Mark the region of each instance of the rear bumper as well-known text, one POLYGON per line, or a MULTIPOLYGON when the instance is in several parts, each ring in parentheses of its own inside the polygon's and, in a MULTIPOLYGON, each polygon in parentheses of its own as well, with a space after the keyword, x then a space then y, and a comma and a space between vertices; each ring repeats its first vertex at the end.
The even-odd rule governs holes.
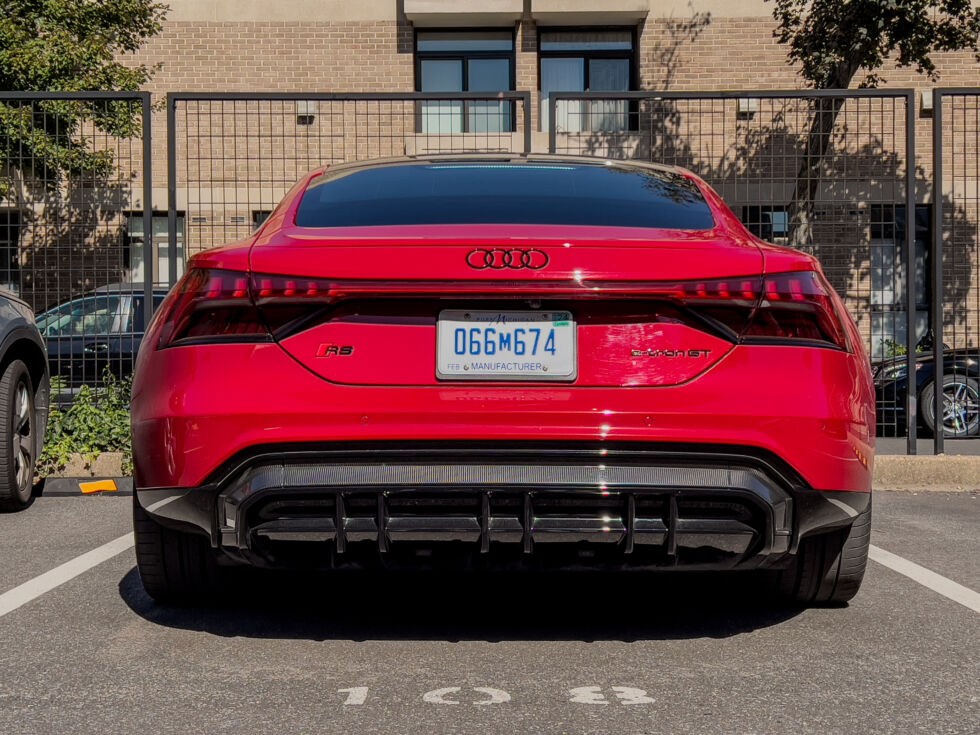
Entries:
POLYGON ((407 440, 628 442, 755 447, 769 452, 793 467, 813 489, 870 492, 874 446, 874 404, 867 367, 857 355, 832 350, 795 347, 737 346, 702 376, 687 383, 666 387, 583 387, 561 384, 512 385, 447 383, 436 386, 354 386, 333 384, 310 372, 274 344, 179 347, 141 353, 135 378, 132 409, 135 474, 138 487, 197 487, 207 483, 220 467, 243 452, 271 444, 309 445, 321 442, 380 442, 398 446, 407 440))
POLYGON ((459 565, 490 567, 749 569, 779 567, 794 553, 801 537, 848 525, 870 503, 870 493, 814 491, 792 468, 770 452, 744 447, 642 443, 526 442, 389 442, 259 446, 226 461, 202 486, 191 488, 138 488, 136 501, 163 524, 204 535, 230 559, 258 566, 408 566, 459 565))

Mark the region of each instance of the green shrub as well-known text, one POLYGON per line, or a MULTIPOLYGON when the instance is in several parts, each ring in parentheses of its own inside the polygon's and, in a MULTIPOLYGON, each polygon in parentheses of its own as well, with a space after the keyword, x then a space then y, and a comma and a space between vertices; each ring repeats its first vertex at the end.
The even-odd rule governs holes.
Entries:
POLYGON ((63 411, 52 406, 46 430, 44 446, 38 461, 37 472, 42 478, 64 468, 73 454, 79 454, 89 462, 93 461, 103 452, 123 452, 123 473, 132 474, 132 452, 130 422, 131 376, 121 380, 106 372, 101 386, 94 390, 88 386, 82 386, 70 407, 63 411))

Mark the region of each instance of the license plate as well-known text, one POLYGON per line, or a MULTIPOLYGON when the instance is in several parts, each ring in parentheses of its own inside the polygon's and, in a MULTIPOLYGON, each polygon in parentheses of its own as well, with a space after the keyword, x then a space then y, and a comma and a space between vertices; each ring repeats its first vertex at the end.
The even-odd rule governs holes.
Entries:
POLYGON ((437 378, 449 380, 552 380, 567 381, 574 380, 577 374, 575 324, 569 311, 522 311, 444 310, 439 313, 437 323, 437 378))

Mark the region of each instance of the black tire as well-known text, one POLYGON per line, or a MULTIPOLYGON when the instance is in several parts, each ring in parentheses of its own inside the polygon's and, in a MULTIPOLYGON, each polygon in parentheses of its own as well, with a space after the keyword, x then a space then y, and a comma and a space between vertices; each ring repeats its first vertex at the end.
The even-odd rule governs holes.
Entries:
MULTIPOLYGON (((949 396, 949 401, 962 405, 960 410, 954 411, 950 418, 943 421, 943 435, 949 437, 974 436, 980 434, 980 383, 975 379, 962 374, 946 374, 943 378, 943 393, 949 396)), ((920 410, 925 424, 934 436, 936 429, 935 404, 935 380, 924 386, 920 399, 920 410)))
POLYGON ((34 393, 29 372, 24 362, 20 360, 13 360, 4 370, 0 380, 0 511, 17 511, 25 509, 31 502, 35 467, 39 440, 37 436, 37 416, 34 393))
POLYGON ((195 534, 185 533, 168 528, 155 521, 141 506, 134 495, 133 506, 135 545, 137 565, 144 588, 156 602, 172 604, 185 604, 204 601, 213 597, 219 585, 220 577, 215 554, 206 538, 195 534))
POLYGON ((779 585, 781 597, 788 602, 807 605, 839 605, 851 600, 857 593, 861 585, 867 564, 870 541, 871 521, 871 507, 857 516, 849 528, 825 534, 804 538, 801 542, 793 565, 779 575, 779 585))

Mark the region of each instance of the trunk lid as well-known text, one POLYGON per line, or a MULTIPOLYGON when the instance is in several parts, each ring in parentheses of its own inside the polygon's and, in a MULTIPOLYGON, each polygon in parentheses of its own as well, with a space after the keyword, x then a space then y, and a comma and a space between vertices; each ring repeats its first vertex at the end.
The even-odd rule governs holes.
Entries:
POLYGON ((546 314, 540 347, 546 345, 551 328, 570 330, 563 359, 574 361, 573 370, 516 379, 518 381, 557 380, 577 386, 667 386, 691 380, 722 358, 734 345, 723 324, 693 313, 671 296, 670 284, 683 283, 695 290, 721 278, 722 288, 737 291, 763 272, 763 255, 752 241, 724 231, 679 231, 541 226, 456 226, 345 229, 341 230, 285 229, 257 242, 249 256, 260 309, 274 321, 276 285, 283 279, 263 279, 264 274, 292 277, 291 288, 313 285, 330 291, 330 299, 315 316, 277 334, 277 341, 293 358, 327 381, 356 385, 442 385, 479 380, 495 384, 501 377, 474 378, 472 373, 447 376, 446 358, 438 358, 439 342, 460 337, 460 329, 440 331, 440 315, 498 321, 498 329, 462 330, 465 341, 477 334, 479 344, 465 342, 461 354, 476 366, 516 365, 500 347, 512 348, 511 339, 521 324, 500 325, 535 313, 546 314))

